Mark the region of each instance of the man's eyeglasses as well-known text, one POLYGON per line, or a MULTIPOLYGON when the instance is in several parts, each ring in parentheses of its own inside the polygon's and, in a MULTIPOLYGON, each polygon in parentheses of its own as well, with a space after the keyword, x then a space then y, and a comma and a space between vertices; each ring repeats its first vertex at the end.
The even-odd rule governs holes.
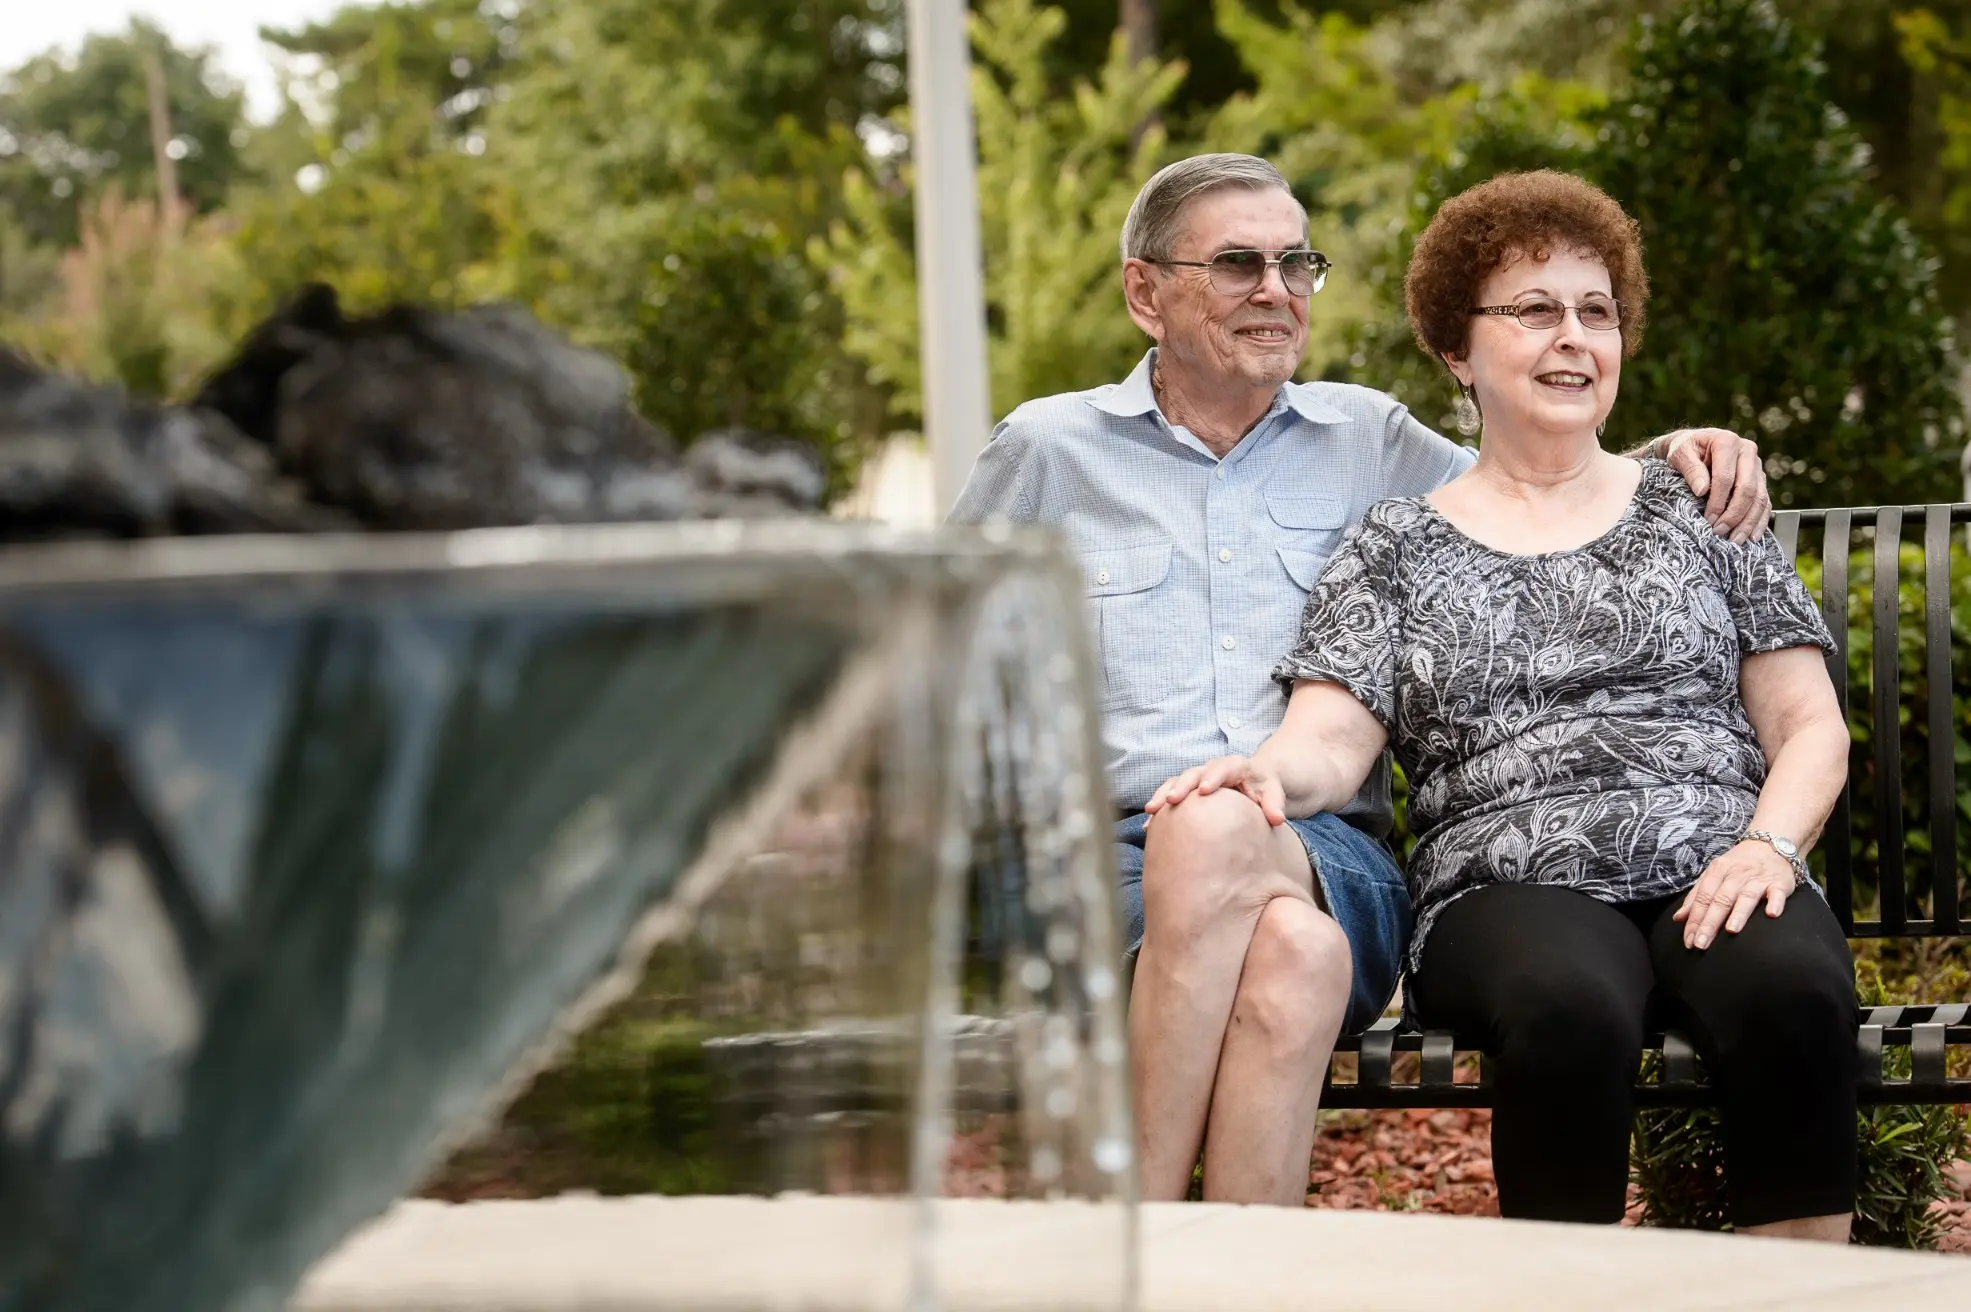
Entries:
POLYGON ((1590 296, 1575 306, 1568 306, 1556 298, 1548 296, 1532 296, 1523 298, 1511 305, 1474 307, 1470 312, 1475 315, 1502 315, 1514 317, 1525 328, 1539 330, 1549 329, 1560 325, 1567 310, 1574 310, 1578 322, 1586 329, 1605 331, 1619 328, 1621 321, 1621 309, 1619 301, 1603 296, 1590 296))
POLYGON ((1322 253, 1310 250, 1262 251, 1258 250, 1229 250, 1219 252, 1210 261, 1162 260, 1149 261, 1162 266, 1196 267, 1209 270, 1210 286, 1221 295, 1246 297, 1261 285, 1269 268, 1278 267, 1285 290, 1295 297, 1308 297, 1320 291, 1332 265, 1322 253))

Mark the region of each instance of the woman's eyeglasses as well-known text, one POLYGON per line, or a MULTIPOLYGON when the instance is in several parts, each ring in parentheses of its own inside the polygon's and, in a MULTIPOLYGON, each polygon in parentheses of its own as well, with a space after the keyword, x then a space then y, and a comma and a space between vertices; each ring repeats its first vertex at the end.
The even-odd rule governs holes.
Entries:
POLYGON ((1566 305, 1557 298, 1546 296, 1530 296, 1522 299, 1511 305, 1474 307, 1470 312, 1475 315, 1501 315, 1515 317, 1524 328, 1539 330, 1549 329, 1560 325, 1567 310, 1572 309, 1583 328, 1599 331, 1611 330, 1619 327, 1621 322, 1620 302, 1608 297, 1592 296, 1573 306, 1566 305))
POLYGON ((1197 267, 1209 270, 1210 285, 1218 294, 1246 297, 1261 285, 1269 267, 1278 267, 1285 290, 1295 297, 1308 297, 1320 291, 1332 265, 1322 253, 1311 250, 1291 250, 1274 252, 1255 250, 1229 250, 1219 252, 1210 261, 1158 260, 1148 261, 1163 266, 1197 267))

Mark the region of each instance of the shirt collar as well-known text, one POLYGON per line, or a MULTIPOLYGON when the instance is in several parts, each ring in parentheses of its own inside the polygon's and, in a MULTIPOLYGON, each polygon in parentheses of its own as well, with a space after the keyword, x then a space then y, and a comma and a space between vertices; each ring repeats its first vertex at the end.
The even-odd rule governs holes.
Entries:
POLYGON ((1105 395, 1090 401, 1095 408, 1119 417, 1134 417, 1159 411, 1151 381, 1151 375, 1157 350, 1153 346, 1123 382, 1115 386, 1105 395))
MULTIPOLYGON (((1156 348, 1152 347, 1126 379, 1104 395, 1091 401, 1095 408, 1119 417, 1134 417, 1159 411, 1150 379, 1156 356, 1156 348)), ((1269 419, 1284 407, 1290 407, 1302 418, 1315 423, 1344 423, 1349 418, 1335 407, 1319 399, 1306 387, 1291 382, 1283 385, 1268 412, 1269 419)))

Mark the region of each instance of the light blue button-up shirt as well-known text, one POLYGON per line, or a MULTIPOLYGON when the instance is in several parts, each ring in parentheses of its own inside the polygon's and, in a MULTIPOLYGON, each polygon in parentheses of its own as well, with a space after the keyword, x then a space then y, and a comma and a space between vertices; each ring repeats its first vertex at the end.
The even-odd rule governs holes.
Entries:
MULTIPOLYGON (((1150 383, 1154 348, 1124 382, 1029 401, 999 423, 950 516, 955 523, 1001 518, 1051 525, 1064 533, 1081 561, 1104 680, 1103 719, 1112 793, 1117 806, 1139 811, 1165 778, 1228 751, 1248 755, 1279 725, 1286 702, 1270 671, 1294 643, 1305 598, 1345 529, 1379 499, 1426 494, 1471 466, 1474 454, 1422 425, 1394 398, 1365 387, 1321 382, 1284 384, 1265 417, 1222 459, 1162 414, 1150 383)), ((1387 756, 1343 815, 1379 835, 1392 823, 1387 756)))

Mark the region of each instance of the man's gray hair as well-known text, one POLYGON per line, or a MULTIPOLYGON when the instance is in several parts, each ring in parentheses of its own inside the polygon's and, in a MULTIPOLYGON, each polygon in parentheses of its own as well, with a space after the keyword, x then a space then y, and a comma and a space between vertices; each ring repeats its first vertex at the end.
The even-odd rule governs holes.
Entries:
MULTIPOLYGON (((1208 193, 1235 187, 1251 190, 1278 189, 1292 198, 1291 187, 1282 173, 1269 162, 1254 156, 1232 153, 1212 153, 1189 157, 1162 168, 1145 184, 1133 202, 1122 228, 1120 247, 1122 259, 1169 260, 1181 233, 1182 213, 1189 202, 1208 193)), ((1303 236, 1306 240, 1307 216, 1297 198, 1293 198, 1302 216, 1303 236)))

